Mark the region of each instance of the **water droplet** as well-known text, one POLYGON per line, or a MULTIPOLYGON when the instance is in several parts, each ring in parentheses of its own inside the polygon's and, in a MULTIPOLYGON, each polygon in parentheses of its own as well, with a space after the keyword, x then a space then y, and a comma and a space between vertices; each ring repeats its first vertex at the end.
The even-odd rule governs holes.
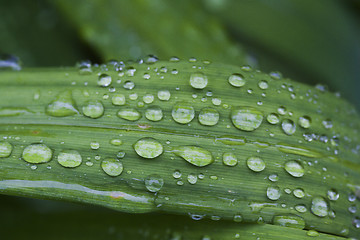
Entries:
POLYGON ((21 67, 19 58, 14 55, 8 54, 1 54, 0 57, 0 69, 11 69, 17 71, 21 70, 21 67))
POLYGON ((218 106, 221 104, 222 100, 219 98, 212 98, 212 101, 213 105, 218 106))
POLYGON ((334 201, 338 200, 339 196, 339 194, 335 189, 331 189, 327 191, 327 195, 329 200, 334 201))
POLYGON ((117 114, 118 117, 129 121, 136 121, 140 119, 141 117, 141 113, 134 108, 130 107, 124 107, 118 111, 117 114))
POLYGON ((299 204, 295 206, 295 210, 299 212, 300 213, 305 213, 307 210, 306 206, 302 204, 299 204))
POLYGON ((105 158, 101 163, 101 167, 105 173, 109 175, 110 176, 114 176, 112 177, 119 176, 123 171, 123 165, 119 160, 112 158, 105 158))
POLYGON ((333 124, 331 120, 329 119, 325 119, 327 120, 322 121, 323 126, 327 129, 329 129, 333 127, 333 124))
POLYGON ((143 138, 139 140, 133 145, 134 149, 138 155, 144 158, 151 159, 155 158, 159 156, 163 153, 163 147, 161 143, 156 140, 152 138, 150 138, 146 137, 148 138, 143 138))
POLYGON ((228 81, 232 86, 237 87, 241 87, 245 85, 246 83, 246 79, 245 81, 244 76, 238 73, 234 73, 236 74, 232 74, 228 79, 228 81))
POLYGON ((104 107, 101 101, 95 100, 90 100, 86 102, 82 108, 82 111, 84 115, 90 118, 97 118, 101 117, 104 113, 104 107))
POLYGON ((280 115, 285 115, 287 111, 285 107, 284 106, 280 106, 277 110, 280 115))
POLYGON ((112 80, 111 76, 108 75, 104 73, 100 75, 99 76, 98 80, 97 82, 98 86, 104 87, 108 87, 111 84, 112 80))
POLYGON ((159 99, 159 100, 164 101, 168 101, 170 99, 171 95, 171 93, 167 90, 161 90, 159 91, 158 91, 157 95, 159 99))
POLYGON ((59 164, 63 166, 64 167, 73 168, 79 166, 82 162, 82 158, 79 152, 75 150, 62 150, 59 154, 57 159, 59 164))
POLYGON ((311 212, 315 215, 320 217, 324 217, 328 215, 329 208, 328 204, 324 198, 322 197, 315 197, 312 199, 311 212))
POLYGON ((351 202, 355 202, 356 198, 356 195, 352 193, 351 192, 348 196, 348 201, 351 202))
POLYGON ((241 214, 236 214, 235 216, 234 214, 233 221, 236 222, 242 222, 243 220, 243 218, 241 214))
POLYGON ((125 95, 121 94, 115 94, 114 96, 113 94, 112 100, 112 104, 115 105, 119 106, 124 105, 125 105, 126 101, 125 95))
POLYGON ((265 80, 261 80, 258 84, 259 88, 264 90, 268 88, 268 82, 265 80))
POLYGON ((271 124, 278 124, 280 120, 279 121, 279 117, 278 114, 274 113, 271 113, 267 115, 267 121, 271 124))
POLYGON ((175 121, 182 124, 186 124, 191 122, 195 116, 195 111, 194 109, 189 103, 185 102, 179 102, 175 104, 172 110, 172 116, 175 121))
POLYGON ((115 146, 119 146, 122 145, 122 140, 120 139, 111 139, 110 141, 110 145, 111 144, 115 146))
POLYGON ((116 156, 118 159, 121 159, 125 157, 126 153, 123 151, 119 151, 116 156))
POLYGON ((218 138, 216 138, 216 141, 219 141, 227 145, 242 145, 246 144, 246 139, 243 137, 233 136, 229 135, 225 135, 223 136, 222 136, 218 138))
POLYGON ((207 86, 208 82, 208 80, 205 74, 201 73, 202 72, 198 72, 190 75, 190 84, 193 88, 198 89, 203 89, 207 86))
POLYGON ((33 163, 44 163, 49 162, 52 158, 52 151, 49 147, 44 144, 33 144, 29 145, 23 150, 22 157, 26 162, 33 163))
POLYGON ((161 179, 161 176, 157 174, 153 174, 148 176, 145 178, 145 187, 151 192, 156 192, 160 191, 164 184, 164 181, 162 177, 161 179))
POLYGON ((298 122, 301 127, 306 129, 309 128, 310 128, 311 124, 311 118, 308 116, 304 116, 300 117, 298 122))
POLYGON ((223 161, 224 165, 230 166, 234 166, 237 165, 238 161, 236 156, 235 155, 235 154, 228 152, 227 152, 223 154, 223 161))
POLYGON ((301 177, 303 176, 305 172, 303 166, 298 162, 294 160, 291 160, 286 162, 284 168, 291 176, 296 177, 301 177))
POLYGON ((9 156, 11 155, 13 148, 13 146, 9 143, 4 141, 0 141, 0 158, 10 157, 9 156))
POLYGON ((92 141, 90 144, 90 148, 94 150, 96 150, 100 148, 100 144, 97 142, 92 141))
POLYGON ((360 218, 358 217, 354 217, 352 223, 355 228, 358 229, 360 228, 360 218))
POLYGON ((173 152, 174 154, 181 157, 188 162, 196 166, 201 167, 206 166, 214 162, 214 160, 212 154, 207 150, 203 148, 195 146, 181 146, 173 148, 173 152))
POLYGON ((276 174, 270 174, 272 175, 268 175, 270 176, 268 177, 270 181, 275 182, 277 182, 279 180, 279 176, 276 174))
POLYGON ((231 112, 231 120, 235 127, 241 130, 248 131, 252 131, 258 128, 261 124, 263 119, 263 115, 261 112, 254 108, 250 107, 235 107, 231 112))
POLYGON ((318 237, 320 234, 315 230, 308 230, 307 232, 307 236, 314 237, 318 237))
POLYGON ((276 225, 284 227, 287 227, 299 229, 304 229, 305 227, 305 222, 303 218, 298 216, 292 215, 285 215, 281 216, 274 216, 273 220, 273 224, 276 225))
POLYGON ((189 174, 187 178, 188 182, 191 184, 196 184, 197 180, 197 175, 193 174, 189 174))
POLYGON ((217 124, 219 120, 219 115, 218 111, 212 108, 203 108, 200 112, 198 117, 199 121, 202 125, 211 126, 213 126, 217 124))
POLYGON ((128 90, 132 90, 135 86, 135 83, 131 81, 126 81, 123 86, 124 88, 128 90))
POLYGON ((353 205, 349 207, 348 210, 350 213, 355 214, 357 210, 356 206, 354 205, 353 205))
POLYGON ((285 119, 283 120, 281 125, 284 132, 285 133, 288 135, 292 135, 294 134, 296 130, 296 126, 294 122, 292 120, 288 119, 285 119))
POLYGON ((143 96, 143 101, 148 104, 152 103, 154 100, 154 96, 151 94, 147 94, 143 96))
POLYGON ((32 112, 26 108, 16 107, 2 107, 4 108, 0 108, 0 117, 18 116, 20 115, 27 114, 31 114, 32 112))
POLYGON ((299 188, 295 189, 293 192, 294 196, 301 199, 301 198, 305 197, 305 193, 303 189, 299 188))
POLYGON ((182 175, 180 171, 179 170, 175 170, 173 174, 173 176, 175 179, 179 179, 182 175))
POLYGON ((247 164, 248 168, 255 172, 260 172, 264 170, 265 168, 265 163, 261 158, 257 157, 249 157, 247 160, 247 164))
POLYGON ((162 109, 158 106, 151 106, 147 108, 145 112, 145 116, 148 120, 153 121, 159 121, 163 118, 163 114, 162 109))
POLYGON ((73 100, 71 91, 66 91, 59 93, 47 106, 45 112, 46 110, 46 114, 51 115, 49 116, 62 117, 71 116, 79 113, 76 107, 75 101, 73 100))
POLYGON ((148 64, 153 64, 157 62, 158 61, 158 57, 154 55, 148 55, 144 60, 145 63, 148 64))
POLYGON ((279 187, 275 186, 271 186, 267 188, 267 197, 271 200, 277 200, 279 199, 281 195, 281 191, 279 187))

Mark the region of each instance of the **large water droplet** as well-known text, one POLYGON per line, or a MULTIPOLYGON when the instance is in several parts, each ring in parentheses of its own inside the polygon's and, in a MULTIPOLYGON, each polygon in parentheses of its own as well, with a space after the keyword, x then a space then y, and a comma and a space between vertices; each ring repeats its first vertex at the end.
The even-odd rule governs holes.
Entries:
POLYGON ((205 74, 201 73, 202 72, 198 72, 190 75, 190 84, 193 88, 198 89, 203 89, 207 86, 208 82, 208 80, 205 74))
POLYGON ((294 190, 293 193, 295 197, 299 198, 303 198, 305 195, 305 193, 303 189, 299 188, 298 188, 294 190))
POLYGON ((22 157, 26 162, 33 163, 43 163, 48 162, 51 160, 52 156, 52 151, 49 147, 44 144, 32 144, 28 146, 23 150, 22 157))
POLYGON ((258 128, 261 124, 263 119, 263 115, 261 112, 254 108, 250 107, 235 107, 231 112, 231 118, 232 122, 236 128, 246 131, 252 131, 258 128))
POLYGON ((164 181, 162 177, 161 179, 161 176, 157 174, 153 174, 148 176, 145 178, 145 187, 151 192, 156 192, 160 191, 164 184, 164 181))
POLYGON ((284 168, 291 176, 296 177, 301 177, 303 176, 305 172, 303 167, 299 162, 292 160, 286 162, 284 168))
POLYGON ((104 73, 99 76, 97 84, 102 87, 106 87, 110 85, 112 81, 112 80, 111 76, 108 75, 104 73))
POLYGON ((138 155, 144 158, 151 159, 155 158, 159 156, 163 153, 163 147, 161 143, 156 140, 152 138, 150 138, 146 137, 148 138, 143 138, 139 140, 133 145, 134 149, 138 155))
POLYGON ((121 94, 115 94, 114 96, 113 94, 112 100, 112 104, 115 105, 119 106, 124 105, 125 105, 126 101, 125 95, 121 94))
POLYGON ((215 125, 218 123, 219 119, 219 115, 218 111, 212 108, 203 108, 200 112, 198 117, 199 121, 202 125, 211 126, 215 125))
POLYGON ((152 103, 154 100, 154 95, 150 94, 147 94, 143 96, 143 101, 148 104, 152 103))
POLYGON ((299 229, 304 229, 305 227, 305 222, 303 218, 298 216, 292 215, 284 215, 282 216, 274 216, 273 220, 273 224, 276 225, 278 225, 283 227, 287 227, 299 229))
POLYGON ((175 121, 182 124, 186 124, 191 122, 195 116, 195 111, 194 109, 189 103, 185 102, 179 102, 175 104, 172 110, 172 116, 175 121))
POLYGON ((267 188, 267 197, 271 200, 277 200, 279 199, 281 195, 281 191, 279 187, 275 186, 271 186, 267 188))
POLYGON ((9 156, 11 155, 13 148, 13 146, 9 143, 4 141, 0 141, 0 158, 10 157, 9 156))
POLYGON ((112 177, 119 176, 123 171, 123 165, 119 160, 112 158, 105 158, 101 163, 101 167, 105 173, 109 175, 110 176, 114 176, 112 177))
POLYGON ((312 199, 311 212, 315 215, 320 217, 324 217, 328 215, 329 208, 328 204, 324 198, 322 197, 315 197, 312 199))
POLYGON ((288 119, 285 119, 283 120, 281 125, 284 132, 285 133, 288 135, 292 135, 294 134, 296 130, 296 126, 294 122, 292 120, 288 119))
POLYGON ((190 184, 196 184, 198 177, 197 179, 197 175, 193 174, 189 174, 187 178, 187 179, 190 184))
POLYGON ((104 107, 101 101, 95 100, 90 100, 86 102, 82 108, 82 111, 84 115, 90 118, 97 118, 101 117, 104 113, 104 107))
POLYGON ((196 166, 201 167, 206 166, 214 162, 214 160, 212 154, 207 150, 203 148, 195 146, 181 146, 173 148, 173 152, 174 154, 181 157, 188 162, 196 166))
POLYGON ((45 110, 48 115, 58 117, 62 117, 71 116, 79 113, 76 107, 75 101, 73 100, 71 91, 70 90, 59 93, 49 104, 48 104, 45 110))
POLYGON ((268 82, 265 80, 261 80, 258 84, 259 88, 263 90, 267 89, 268 87, 268 82))
POLYGON ((167 90, 160 90, 157 95, 159 99, 159 100, 164 101, 168 101, 170 99, 171 95, 171 93, 167 90))
POLYGON ((255 172, 260 172, 264 170, 265 168, 265 163, 261 158, 257 157, 249 157, 247 160, 247 164, 248 168, 255 172))
POLYGON ((234 154, 230 152, 225 152, 223 155, 223 164, 229 166, 233 166, 237 165, 238 161, 238 160, 235 154, 234 154))
POLYGON ((117 116, 123 119, 130 121, 136 121, 140 119, 141 117, 141 113, 134 108, 130 107, 124 107, 117 112, 117 116))
POLYGON ((163 118, 163 114, 162 109, 158 106, 151 106, 147 108, 145 112, 145 116, 148 120, 153 121, 159 121, 163 118))
POLYGON ((62 150, 59 154, 57 159, 59 164, 65 167, 72 168, 79 166, 82 162, 82 158, 79 152, 75 150, 62 150))
POLYGON ((306 129, 309 128, 310 128, 311 124, 311 118, 308 116, 304 116, 300 117, 298 122, 301 127, 306 129))
POLYGON ((243 75, 242 75, 238 73, 234 73, 236 74, 232 74, 228 79, 228 81, 232 86, 237 87, 241 87, 245 85, 246 83, 246 82, 243 75))
POLYGON ((126 81, 123 86, 124 88, 128 90, 132 90, 135 86, 135 83, 131 81, 126 81))
POLYGON ((327 195, 329 200, 334 201, 338 200, 339 196, 339 194, 335 189, 331 189, 327 191, 327 195))

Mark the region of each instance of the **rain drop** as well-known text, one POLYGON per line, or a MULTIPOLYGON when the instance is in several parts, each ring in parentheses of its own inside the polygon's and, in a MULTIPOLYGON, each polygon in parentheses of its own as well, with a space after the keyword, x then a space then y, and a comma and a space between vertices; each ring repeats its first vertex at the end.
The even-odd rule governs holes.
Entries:
POLYGON ((338 200, 339 196, 339 194, 335 189, 331 189, 327 191, 327 196, 329 200, 334 201, 338 200))
POLYGON ((164 184, 164 181, 162 177, 161 179, 161 176, 157 174, 153 174, 148 176, 145 178, 145 187, 146 187, 148 191, 152 192, 156 192, 160 191, 164 184))
POLYGON ((90 118, 97 118, 101 117, 104 113, 104 107, 101 101, 95 100, 89 100, 91 101, 87 101, 82 108, 82 111, 84 115, 90 118))
POLYGON ((125 95, 121 94, 115 94, 114 96, 113 94, 112 100, 112 104, 118 106, 125 105, 126 101, 125 95))
POLYGON ((195 146, 178 146, 180 147, 175 147, 172 152, 176 155, 182 158, 191 164, 195 166, 201 167, 206 166, 214 162, 214 160, 212 154, 207 150, 203 148, 195 146))
POLYGON ((98 86, 105 87, 109 86, 111 84, 112 80, 111 76, 108 75, 103 73, 104 74, 99 75, 98 82, 97 81, 98 86))
POLYGON ((72 97, 72 92, 70 91, 64 91, 57 95, 47 106, 45 110, 48 115, 56 117, 62 117, 71 116, 79 113, 76 107, 75 102, 72 97))
POLYGON ((313 214, 319 217, 324 217, 328 215, 329 208, 328 204, 323 197, 314 197, 312 200, 311 211, 313 214))
POLYGON ((4 141, 0 141, 0 158, 10 157, 9 156, 11 155, 13 148, 13 146, 9 143, 4 141))
POLYGON ((223 154, 223 164, 227 166, 233 166, 237 165, 238 161, 236 156, 234 156, 236 155, 230 152, 227 152, 223 154))
POLYGON ((246 83, 246 82, 243 75, 242 75, 238 73, 234 73, 236 74, 232 74, 228 79, 229 84, 235 87, 241 87, 245 85, 246 83))
POLYGON ((279 187, 275 186, 271 186, 267 188, 267 197, 271 200, 277 200, 279 199, 281 195, 281 191, 279 187))
POLYGON ((212 108, 203 108, 200 112, 198 118, 200 124, 207 126, 213 126, 217 124, 219 120, 219 115, 218 111, 212 108))
POLYGON ((185 102, 179 102, 175 104, 172 110, 172 116, 175 121, 181 124, 186 124, 191 122, 195 116, 195 111, 194 109, 189 103, 185 102))
POLYGON ((77 167, 82 163, 82 158, 79 152, 75 150, 62 150, 57 157, 58 163, 64 167, 72 168, 77 167))
POLYGON ((190 79, 190 84, 193 88, 198 89, 203 89, 207 86, 208 82, 207 76, 202 73, 198 72, 199 73, 195 73, 191 74, 190 79))
POLYGON ((278 124, 280 120, 279 121, 279 117, 278 114, 274 113, 271 113, 267 115, 267 121, 271 124, 278 124))
POLYGON ((294 134, 296 130, 296 126, 294 122, 293 121, 289 119, 284 119, 286 120, 283 120, 281 125, 284 132, 285 133, 288 135, 292 135, 294 134))
POLYGON ((141 113, 134 108, 130 107, 124 107, 118 111, 117 114, 118 117, 129 121, 136 121, 140 119, 141 117, 141 113))
POLYGON ((233 125, 237 128, 241 130, 248 131, 253 131, 258 128, 261 124, 263 119, 263 114, 258 110, 254 108, 250 107, 235 107, 231 112, 231 118, 233 125))
POLYGON ((160 90, 162 91, 158 91, 157 95, 159 99, 159 100, 164 101, 168 101, 170 99, 171 95, 169 91, 167 90, 160 90))
POLYGON ((123 171, 123 165, 119 160, 112 158, 105 158, 101 163, 101 167, 105 173, 112 177, 119 176, 123 171))
POLYGON ((28 146, 23 150, 22 157, 26 162, 31 163, 44 163, 49 162, 52 158, 52 151, 49 147, 44 144, 32 144, 28 146))
POLYGON ((162 109, 158 106, 151 106, 147 108, 145 112, 145 116, 148 120, 153 121, 159 121, 163 118, 163 114, 162 109))
POLYGON ((306 129, 310 128, 311 124, 311 118, 308 116, 303 116, 301 117, 300 117, 298 122, 301 127, 306 129))
POLYGON ((142 157, 147 159, 151 159, 155 158, 159 156, 163 153, 163 147, 161 143, 156 140, 152 138, 148 138, 147 136, 147 138, 143 138, 137 141, 133 146, 134 149, 137 154, 142 157))
POLYGON ((304 175, 305 171, 302 165, 298 162, 294 160, 291 160, 286 162, 284 168, 291 176, 296 177, 302 177, 304 175))
POLYGON ((257 157, 249 157, 247 160, 247 164, 248 168, 255 172, 260 172, 264 170, 265 168, 265 163, 261 158, 257 157))

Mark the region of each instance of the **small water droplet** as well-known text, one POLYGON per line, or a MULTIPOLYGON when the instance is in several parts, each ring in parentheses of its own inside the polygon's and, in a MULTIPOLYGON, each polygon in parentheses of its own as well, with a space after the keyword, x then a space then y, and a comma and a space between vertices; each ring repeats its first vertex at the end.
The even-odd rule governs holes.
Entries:
POLYGON ((191 122, 195 116, 195 111, 194 109, 189 103, 185 102, 177 102, 173 107, 172 112, 172 116, 175 121, 181 124, 186 124, 191 122))
POLYGON ((236 156, 234 156, 236 155, 230 152, 225 152, 223 155, 223 164, 227 166, 233 166, 237 165, 238 161, 236 156))
POLYGON ((307 236, 314 237, 318 237, 320 234, 315 230, 308 230, 307 232, 307 236))
POLYGON ((100 144, 98 142, 92 141, 90 144, 90 148, 94 150, 96 150, 100 148, 100 144))
POLYGON ((140 156, 147 159, 151 159, 155 158, 159 156, 163 153, 163 147, 161 143, 156 140, 152 138, 150 138, 146 137, 148 138, 143 138, 137 141, 133 146, 136 153, 140 156))
POLYGON ((172 152, 176 155, 181 157, 185 160, 193 165, 200 167, 206 166, 214 162, 214 160, 212 154, 207 150, 203 148, 195 146, 178 146, 180 147, 175 147, 172 152))
POLYGON ((358 217, 354 217, 352 223, 355 228, 358 229, 360 228, 360 218, 358 217))
POLYGON ((198 89, 203 89, 207 86, 208 82, 207 76, 204 74, 200 72, 198 72, 190 75, 190 84, 193 88, 198 89))
POLYGON ((159 192, 163 186, 164 185, 164 181, 162 177, 161 179, 161 176, 157 174, 153 174, 148 176, 145 178, 145 187, 151 192, 159 192))
POLYGON ((135 83, 131 81, 126 81, 123 86, 124 88, 128 90, 132 90, 135 86, 135 83))
POLYGON ((124 107, 118 111, 117 114, 118 117, 129 121, 136 121, 140 119, 141 117, 141 113, 134 108, 130 107, 124 107))
POLYGON ((253 131, 258 128, 261 124, 263 119, 263 114, 258 110, 254 108, 250 107, 235 107, 231 112, 231 119, 234 126, 239 129, 245 131, 253 131))
POLYGON ((182 178, 181 177, 182 175, 180 171, 179 170, 175 170, 173 173, 173 177, 176 179, 182 178))
POLYGON ((277 110, 280 115, 285 115, 287 111, 285 107, 284 106, 280 106, 280 108, 279 106, 277 110))
POLYGON ((212 101, 213 105, 217 106, 221 105, 222 100, 219 98, 212 98, 212 101))
POLYGON ((242 222, 243 220, 243 218, 241 214, 236 214, 235 216, 234 214, 233 221, 236 222, 242 222))
POLYGON ((126 154, 124 151, 119 151, 116 155, 117 158, 120 159, 124 158, 126 154))
POLYGON ((145 63, 148 64, 153 64, 157 62, 158 61, 158 57, 154 55, 148 55, 144 60, 145 63))
POLYGON ((328 215, 329 208, 328 204, 324 198, 322 197, 315 197, 312 199, 311 212, 315 215, 320 217, 324 217, 328 215))
POLYGON ((73 168, 79 166, 82 162, 82 158, 79 152, 75 150, 62 150, 57 157, 58 163, 64 167, 73 168))
POLYGON ((260 172, 264 170, 265 168, 265 163, 261 158, 257 157, 249 157, 247 160, 247 164, 248 168, 255 172, 260 172))
POLYGON ((122 145, 122 140, 120 139, 111 139, 110 141, 110 145, 111 144, 115 146, 119 146, 122 145))
POLYGON ((265 80, 261 80, 258 84, 259 88, 263 90, 267 89, 268 87, 268 82, 265 80))
POLYGON ((303 218, 295 215, 284 215, 282 216, 274 216, 273 220, 273 224, 276 225, 284 227, 287 227, 299 229, 304 229, 305 227, 305 222, 303 218))
POLYGON ((154 100, 154 96, 151 94, 147 94, 143 96, 143 101, 148 104, 152 103, 154 100))
POLYGON ((325 119, 327 120, 322 121, 323 126, 327 129, 329 129, 333 127, 333 124, 331 120, 329 119, 325 119))
POLYGON ((11 154, 13 150, 13 146, 9 143, 4 141, 0 141, 0 158, 2 158, 9 157, 11 154))
POLYGON ((159 99, 159 100, 164 101, 168 101, 170 99, 171 95, 171 93, 167 90, 161 90, 159 91, 158 91, 157 95, 159 99))
POLYGON ((300 117, 298 122, 301 127, 306 129, 309 128, 310 128, 311 124, 311 118, 308 116, 304 116, 300 117))
POLYGON ((47 106, 45 110, 48 115, 56 117, 62 117, 71 116, 79 113, 76 107, 75 101, 73 100, 71 91, 65 91, 60 93, 47 105, 47 106))
POLYGON ((301 199, 301 198, 305 197, 305 193, 303 189, 299 188, 295 189, 293 192, 294 196, 301 199))
POLYGON ((123 171, 123 165, 119 160, 112 158, 105 158, 101 163, 101 167, 105 173, 109 175, 110 176, 114 176, 112 177, 119 176, 123 171))
POLYGON ((277 200, 279 199, 281 195, 281 191, 279 187, 275 186, 271 186, 267 188, 267 197, 271 200, 277 200))
POLYGON ((284 168, 291 176, 296 177, 302 177, 304 175, 305 171, 302 165, 298 162, 294 160, 291 160, 286 162, 284 168))
POLYGON ((300 213, 305 213, 307 210, 306 206, 302 204, 299 204, 295 206, 295 210, 299 212, 300 213))
POLYGON ((276 174, 270 174, 272 175, 268 175, 270 176, 268 177, 270 181, 275 182, 277 182, 279 180, 279 176, 276 174))
POLYGON ((90 118, 97 118, 101 117, 104 113, 104 107, 101 101, 95 100, 90 100, 86 102, 82 108, 82 111, 84 115, 90 118))
POLYGON ((329 200, 334 201, 338 200, 339 196, 339 194, 335 189, 331 189, 327 191, 327 195, 329 200))
POLYGON ((99 84, 97 85, 103 87, 107 87, 111 84, 112 80, 111 76, 107 75, 109 74, 102 73, 104 74, 100 74, 98 80, 97 84, 99 84))
POLYGON ((189 174, 187 178, 188 182, 191 184, 196 184, 197 180, 197 175, 193 174, 189 174))
POLYGON ((23 150, 22 157, 26 162, 33 163, 44 163, 49 162, 52 158, 52 151, 49 147, 44 144, 39 144, 33 144, 29 145, 23 150))
POLYGON ((279 117, 278 114, 274 113, 271 113, 267 115, 267 121, 271 124, 278 124, 280 120, 279 121, 279 117))
POLYGON ((284 132, 285 133, 288 135, 292 135, 294 134, 296 130, 296 126, 294 122, 292 120, 288 119, 285 119, 283 120, 281 125, 284 132))
POLYGON ((121 94, 115 94, 114 96, 113 94, 112 100, 112 104, 118 106, 125 105, 126 101, 125 95, 121 94))
POLYGON ((207 126, 213 126, 217 124, 219 120, 219 115, 218 111, 212 108, 203 108, 200 112, 198 118, 200 124, 207 126))
POLYGON ((162 109, 158 106, 150 106, 146 109, 145 114, 145 116, 148 120, 153 121, 160 121, 163 117, 163 113, 162 109))
POLYGON ((241 87, 245 85, 246 84, 246 80, 245 80, 243 75, 238 73, 234 73, 236 74, 232 74, 228 79, 228 81, 232 86, 237 87, 241 87))

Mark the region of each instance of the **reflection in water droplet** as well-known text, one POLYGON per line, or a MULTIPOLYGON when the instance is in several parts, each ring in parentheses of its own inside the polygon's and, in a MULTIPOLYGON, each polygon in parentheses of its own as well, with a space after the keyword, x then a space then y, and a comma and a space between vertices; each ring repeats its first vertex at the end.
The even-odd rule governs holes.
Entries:
POLYGON ((267 121, 271 124, 278 124, 280 120, 279 121, 279 117, 278 114, 274 113, 271 113, 267 115, 267 121))
POLYGON ((300 116, 298 123, 299 121, 299 125, 303 128, 308 129, 306 128, 310 128, 311 124, 311 118, 308 116, 302 116, 301 118, 300 116))
POLYGON ((219 115, 218 111, 212 108, 203 108, 200 112, 198 117, 199 121, 202 125, 211 126, 213 126, 217 124, 219 120, 219 115))
POLYGON ((158 106, 149 106, 146 110, 145 112, 145 116, 148 120, 153 121, 159 121, 163 118, 163 114, 162 109, 158 106))
POLYGON ((267 197, 271 200, 277 200, 279 199, 281 195, 281 191, 279 187, 275 186, 271 186, 267 188, 267 197))
POLYGON ((237 87, 241 87, 245 85, 246 83, 246 82, 243 75, 242 75, 238 73, 234 73, 236 74, 232 74, 228 79, 228 81, 232 86, 237 87))
POLYGON ((188 182, 191 184, 196 184, 197 180, 197 175, 193 174, 189 174, 187 178, 188 182))
POLYGON ((148 176, 145 178, 145 187, 151 192, 156 192, 160 191, 164 184, 164 181, 162 177, 161 179, 161 176, 157 174, 153 174, 148 176))
POLYGON ((119 176, 123 171, 123 165, 119 160, 112 158, 105 158, 101 163, 101 167, 105 173, 109 175, 110 176, 114 176, 112 177, 119 176))
POLYGON ((299 204, 295 206, 295 210, 299 212, 300 213, 305 213, 307 210, 306 206, 302 204, 299 204))
POLYGON ((175 179, 179 179, 182 175, 180 171, 179 170, 175 170, 173 174, 173 176, 175 179))
POLYGON ((154 100, 154 96, 151 94, 147 94, 143 96, 143 101, 148 104, 152 103, 154 100))
POLYGON ((294 122, 292 120, 288 119, 285 119, 283 120, 281 125, 284 132, 285 133, 288 135, 292 135, 294 134, 296 130, 296 126, 294 122))
POLYGON ((339 196, 339 193, 334 189, 330 189, 329 191, 328 189, 327 195, 329 200, 334 201, 338 200, 339 196))
POLYGON ((169 91, 167 90, 161 90, 159 91, 158 91, 157 95, 159 99, 159 100, 164 101, 168 101, 170 99, 171 95, 169 91))
POLYGON ((208 80, 205 74, 201 73, 202 72, 198 72, 190 75, 190 84, 193 88, 198 89, 203 89, 207 86, 208 82, 208 80))
POLYGON ((115 94, 114 96, 113 94, 112 100, 112 104, 115 105, 119 106, 124 105, 125 105, 126 101, 125 95, 121 94, 115 94))
POLYGON ((161 143, 156 140, 152 138, 143 138, 139 140, 133 145, 133 146, 136 153, 140 156, 144 158, 151 159, 155 158, 159 156, 163 153, 163 147, 161 143))
POLYGON ((223 155, 223 161, 224 165, 230 166, 234 166, 237 165, 238 161, 236 156, 234 156, 236 155, 230 152, 225 152, 223 155))
POLYGON ((303 189, 299 188, 297 190, 296 188, 293 192, 294 196, 298 198, 303 198, 305 195, 305 193, 303 189))
POLYGON ((111 144, 115 146, 119 146, 122 145, 122 140, 120 139, 111 139, 110 141, 110 145, 111 144))
POLYGON ((283 106, 281 106, 277 109, 279 114, 281 115, 285 115, 287 111, 285 107, 283 106))
POLYGON ((270 176, 268 177, 270 181, 275 182, 276 182, 280 179, 279 178, 277 174, 270 174, 272 175, 268 175, 270 176))
POLYGON ((58 117, 62 117, 71 116, 79 113, 76 107, 75 101, 73 100, 71 91, 64 91, 57 95, 47 106, 45 110, 47 115, 58 117))
POLYGON ((73 168, 79 166, 82 162, 82 158, 79 152, 75 150, 62 150, 57 157, 58 163, 64 167, 73 168))
POLYGON ((23 150, 22 157, 26 162, 33 163, 43 163, 48 162, 51 160, 52 156, 52 151, 49 147, 44 144, 32 144, 28 146, 23 150))
POLYGON ((126 81, 123 86, 124 88, 128 90, 132 90, 135 86, 135 83, 131 81, 126 81))
POLYGON ((286 215, 282 216, 274 216, 273 220, 273 224, 276 225, 284 227, 296 228, 297 229, 304 229, 305 227, 305 223, 304 219, 298 216, 294 215, 286 215))
POLYGON ((90 118, 97 118, 101 117, 104 113, 104 107, 101 101, 95 100, 89 100, 91 101, 87 101, 82 108, 82 111, 84 115, 90 118))
POLYGON ((284 169, 292 176, 295 177, 302 177, 304 175, 305 171, 301 164, 299 162, 292 160, 287 162, 286 161, 284 169))
POLYGON ((261 80, 258 84, 259 88, 264 90, 268 88, 268 82, 265 80, 261 80))
POLYGON ((213 156, 212 156, 211 152, 203 148, 195 146, 178 146, 180 147, 175 147, 172 152, 176 155, 181 157, 188 162, 196 166, 201 167, 206 166, 214 162, 213 156))
POLYGON ((182 124, 186 124, 191 122, 195 116, 195 111, 194 109, 189 103, 185 102, 177 102, 173 107, 172 112, 172 116, 175 121, 182 124))
POLYGON ((312 199, 311 212, 315 215, 320 217, 324 217, 328 215, 329 208, 328 204, 323 197, 315 197, 312 199))
POLYGON ((90 148, 94 150, 96 150, 100 148, 100 144, 97 142, 94 141, 90 142, 90 148))
POLYGON ((13 146, 9 143, 4 141, 0 141, 0 158, 10 157, 9 156, 11 155, 13 148, 13 146))
POLYGON ((254 108, 250 107, 236 107, 232 109, 231 114, 231 118, 232 122, 236 128, 246 131, 252 131, 256 129, 261 125, 263 118, 263 114, 258 110, 254 108))
POLYGON ((106 87, 110 85, 112 81, 112 80, 111 76, 108 75, 104 73, 99 76, 97 84, 102 87, 106 87))
POLYGON ((130 121, 136 121, 140 119, 141 117, 141 113, 134 108, 130 107, 123 107, 117 112, 117 116, 120 118, 130 121))
POLYGON ((249 157, 247 160, 247 164, 248 168, 255 172, 260 172, 264 170, 265 168, 265 163, 261 158, 257 157, 249 157))

